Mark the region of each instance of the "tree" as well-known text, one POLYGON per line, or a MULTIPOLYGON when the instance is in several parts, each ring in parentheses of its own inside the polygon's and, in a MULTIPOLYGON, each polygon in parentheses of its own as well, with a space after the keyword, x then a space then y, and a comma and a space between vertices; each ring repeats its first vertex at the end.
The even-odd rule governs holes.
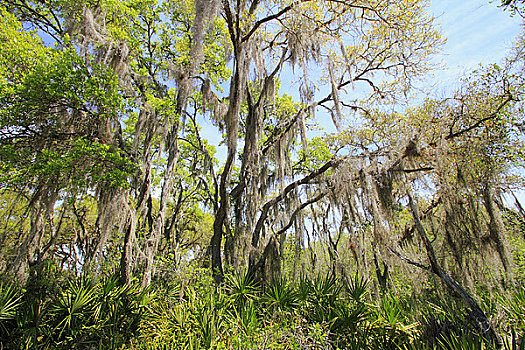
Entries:
MULTIPOLYGON (((342 211, 357 213, 350 226, 356 227, 363 221, 371 223, 370 233, 374 236, 370 248, 384 259, 390 254, 412 265, 436 274, 452 294, 460 295, 468 306, 470 317, 481 333, 496 344, 499 340, 484 312, 462 284, 472 285, 482 279, 492 279, 490 284, 501 283, 504 288, 512 284, 512 266, 502 214, 506 210, 502 195, 522 183, 522 177, 515 170, 523 167, 522 138, 520 104, 523 87, 521 75, 515 73, 521 64, 512 60, 504 69, 496 65, 471 74, 464 82, 464 87, 450 98, 426 101, 423 106, 402 114, 376 111, 368 115, 366 123, 356 130, 349 129, 327 141, 333 143, 333 152, 345 152, 361 161, 334 179, 340 199, 338 204, 342 211), (425 209, 419 213, 410 194, 413 190, 420 193, 419 200, 425 203, 425 209), (403 249, 422 254, 418 259, 407 257, 403 249), (420 263, 420 259, 428 259, 430 266, 420 263), (411 213, 413 220, 406 220, 406 212, 411 213)), ((384 274, 376 264, 380 284, 384 274)))
MULTIPOLYGON (((42 48, 60 55, 67 53, 83 69, 72 69, 89 77, 100 70, 105 74, 115 101, 105 102, 111 96, 79 86, 78 91, 93 98, 75 101, 65 115, 70 117, 92 107, 92 116, 108 116, 85 146, 97 155, 107 148, 115 158, 110 168, 99 169, 101 178, 94 176, 88 166, 81 192, 74 193, 65 187, 62 193, 71 197, 68 205, 88 196, 97 201, 96 220, 89 225, 82 213, 74 214, 80 226, 92 228, 90 248, 83 259, 93 270, 104 261, 108 242, 115 239, 121 242, 120 270, 123 283, 130 280, 132 268, 142 272, 143 285, 148 285, 154 273, 155 259, 162 236, 174 220, 168 213, 189 188, 204 189, 215 218, 210 250, 213 274, 217 283, 223 280, 223 261, 237 269, 247 264, 251 274, 266 279, 268 270, 279 269, 279 242, 285 240, 287 230, 295 224, 296 236, 300 242, 301 211, 327 197, 336 198, 331 173, 349 159, 347 155, 319 161, 309 153, 307 123, 316 124, 314 112, 323 109, 339 129, 359 118, 358 110, 365 116, 377 101, 393 101, 407 93, 414 80, 429 68, 425 58, 437 49, 440 39, 424 9, 427 2, 413 0, 401 2, 379 1, 369 2, 312 1, 274 2, 187 1, 100 3, 60 1, 45 4, 14 0, 3 5, 21 21, 48 34, 57 47, 42 48), (219 175, 215 179, 211 150, 201 138, 196 120, 202 116, 210 117, 223 131, 228 154, 219 175), (183 182, 186 159, 197 170, 186 186, 175 186, 176 179, 183 182), (299 85, 294 94, 300 101, 278 91, 290 89, 290 79, 298 79, 299 85), (364 100, 349 97, 351 92, 369 89, 364 100), (199 154, 182 152, 181 144, 186 144, 199 154), (308 71, 317 66, 323 74, 311 76, 308 71), (118 181, 106 177, 120 170, 118 181), (220 98, 221 81, 228 96, 220 98), (338 50, 333 50, 332 42, 340 43, 338 50), (209 177, 200 182, 198 174, 209 177)), ((39 107, 44 118, 50 113, 52 106, 44 103, 39 107)), ((92 120, 81 118, 86 124, 85 133, 93 133, 92 120)), ((50 222, 54 200, 48 201, 46 218, 50 222)), ((19 116, 19 109, 6 111, 6 116, 19 116)), ((44 187, 53 194, 53 181, 44 187)), ((71 177, 67 183, 79 184, 77 178, 71 177)))
POLYGON ((71 197, 83 192, 90 186, 103 182, 115 187, 125 186, 127 174, 133 170, 134 166, 125 153, 108 142, 107 126, 111 124, 118 115, 121 103, 117 81, 104 65, 84 63, 71 47, 61 50, 48 48, 32 35, 22 31, 21 24, 7 12, 2 11, 2 83, 0 87, 0 112, 2 136, 0 145, 3 168, 2 181, 3 188, 16 189, 26 200, 30 226, 27 234, 19 238, 21 245, 11 269, 24 271, 27 263, 34 264, 40 261, 54 243, 62 218, 53 216, 53 211, 58 201, 68 201, 71 197), (18 42, 19 46, 12 46, 9 42, 18 42))
POLYGON ((521 8, 523 5, 523 0, 501 0, 501 6, 508 8, 513 12, 511 13, 516 13, 516 12, 522 16, 521 11, 520 13, 521 8))
MULTIPOLYGON (((442 99, 427 99, 414 108, 404 109, 414 83, 432 67, 427 61, 442 42, 425 10, 426 0, 322 1, 201 0, 49 1, 7 0, 0 7, 0 268, 23 279, 47 263, 69 273, 105 274, 118 273, 120 284, 129 284, 133 276, 139 277, 143 286, 173 281, 185 265, 209 266, 216 285, 222 284, 227 272, 233 269, 246 285, 280 283, 282 275, 317 274, 324 268, 331 274, 324 281, 340 280, 352 287, 348 274, 355 269, 374 276, 377 296, 399 287, 395 277, 402 271, 405 279, 426 280, 413 267, 429 272, 449 295, 460 295, 480 333, 497 344, 499 339, 471 290, 480 279, 505 288, 513 284, 513 247, 508 241, 521 232, 509 230, 505 195, 522 186, 523 148, 523 42, 503 66, 493 65, 472 73, 462 81, 461 88, 442 99), (211 122, 221 131, 226 154, 224 162, 201 131, 204 124, 211 122), (335 132, 318 136, 320 128, 331 128, 335 132)), ((518 1, 503 2, 518 11, 518 1)))
POLYGON ((356 84, 363 83, 371 89, 371 97, 395 98, 396 94, 407 90, 413 78, 426 71, 425 57, 436 49, 439 38, 431 26, 431 20, 423 15, 424 2, 412 1, 397 3, 382 1, 370 3, 329 1, 313 3, 306 1, 289 2, 275 9, 257 1, 233 4, 224 0, 223 8, 233 48, 233 64, 234 70, 229 89, 229 105, 224 117, 228 147, 228 156, 219 181, 220 205, 217 212, 211 246, 213 271, 217 283, 221 283, 223 274, 221 247, 226 232, 225 252, 227 261, 233 264, 249 260, 252 273, 263 267, 268 253, 276 248, 278 237, 271 237, 264 247, 261 238, 265 236, 265 231, 289 225, 283 219, 283 210, 292 214, 320 195, 323 189, 301 203, 293 203, 290 197, 301 198, 300 188, 317 182, 324 174, 342 161, 333 158, 318 168, 304 169, 299 172, 293 167, 295 133, 300 134, 304 146, 303 155, 307 156, 306 119, 312 120, 314 111, 319 108, 328 110, 337 126, 343 117, 343 111, 366 109, 366 104, 340 102, 339 96, 356 84), (285 64, 301 68, 299 94, 303 104, 286 114, 280 113, 274 91, 276 78, 283 70, 285 64), (328 82, 328 93, 319 97, 315 90, 324 91, 322 87, 314 85, 316 77, 309 77, 308 69, 311 64, 328 73, 320 81, 328 82), (244 142, 238 176, 233 187, 231 178, 239 137, 244 142), (341 42, 338 55, 329 43, 341 42), (382 76, 377 81, 372 78, 375 72, 382 76), (263 164, 273 162, 269 167, 263 164), (265 195, 273 190, 275 194, 265 195))

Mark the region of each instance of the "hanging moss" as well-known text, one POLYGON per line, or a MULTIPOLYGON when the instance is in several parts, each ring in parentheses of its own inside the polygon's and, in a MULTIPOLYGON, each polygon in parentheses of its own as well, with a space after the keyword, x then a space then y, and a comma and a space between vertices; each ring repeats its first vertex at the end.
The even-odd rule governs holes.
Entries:
POLYGON ((373 177, 374 182, 381 205, 382 211, 391 215, 394 202, 393 193, 392 195, 393 187, 393 177, 391 171, 387 170, 378 170, 373 177))

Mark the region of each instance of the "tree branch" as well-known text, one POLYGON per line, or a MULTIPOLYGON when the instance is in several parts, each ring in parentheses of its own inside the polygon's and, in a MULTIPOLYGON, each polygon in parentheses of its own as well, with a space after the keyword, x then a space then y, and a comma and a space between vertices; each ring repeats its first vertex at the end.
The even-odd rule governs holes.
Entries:
POLYGON ((306 207, 320 200, 329 193, 327 192, 329 191, 323 191, 316 196, 310 199, 303 203, 298 207, 295 210, 291 216, 288 223, 276 233, 276 237, 282 234, 291 227, 295 219, 301 210, 302 210, 306 207))
POLYGON ((301 2, 307 2, 312 0, 299 0, 301 1, 296 1, 289 5, 284 8, 277 13, 263 18, 256 22, 249 32, 242 38, 241 43, 243 43, 247 41, 261 25, 265 23, 278 18, 289 11, 294 7, 301 2))
POLYGON ((423 168, 407 169, 399 169, 401 168, 395 169, 391 169, 391 171, 394 171, 406 173, 408 174, 409 173, 419 172, 426 171, 430 171, 434 170, 434 167, 421 167, 423 168))
POLYGON ((426 266, 421 263, 414 261, 395 250, 391 247, 388 247, 388 248, 391 252, 402 260, 406 262, 411 265, 418 267, 427 271, 434 272, 429 268, 431 267, 426 266))
POLYGON ((453 133, 452 130, 445 138, 445 140, 449 140, 456 137, 460 136, 478 127, 485 122, 492 119, 496 117, 499 112, 511 101, 513 100, 513 96, 509 94, 507 94, 507 98, 497 107, 495 111, 488 116, 477 121, 477 122, 470 126, 462 130, 453 133))
POLYGON ((320 168, 312 172, 306 176, 290 184, 276 197, 265 203, 262 210, 261 214, 257 222, 253 233, 252 240, 252 246, 257 247, 262 229, 265 221, 267 219, 270 208, 272 207, 284 199, 290 192, 296 188, 301 185, 310 183, 312 180, 326 172, 328 170, 340 164, 345 158, 340 158, 338 159, 332 159, 326 163, 320 168))

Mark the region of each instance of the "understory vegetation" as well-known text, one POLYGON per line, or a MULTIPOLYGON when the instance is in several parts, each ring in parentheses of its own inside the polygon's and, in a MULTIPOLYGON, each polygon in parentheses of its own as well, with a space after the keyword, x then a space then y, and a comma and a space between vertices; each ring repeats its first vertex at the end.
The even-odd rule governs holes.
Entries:
MULTIPOLYGON (((460 300, 439 291, 438 284, 422 293, 411 293, 408 289, 400 293, 383 293, 375 295, 368 279, 357 274, 345 280, 338 279, 331 274, 303 277, 296 281, 276 280, 263 287, 257 284, 244 271, 228 275, 227 281, 219 290, 214 286, 207 271, 200 269, 191 271, 193 278, 173 281, 168 284, 144 289, 137 283, 123 286, 118 284, 118 276, 103 277, 97 283, 87 277, 68 278, 59 275, 53 266, 45 266, 22 290, 3 283, 0 301, 0 331, 4 348, 81 349, 491 349, 495 346, 483 337, 473 324, 460 300)), ((510 292, 499 290, 488 291, 479 289, 485 311, 493 314, 495 327, 502 336, 502 347, 509 350, 522 348, 525 341, 522 336, 525 326, 525 294, 523 289, 510 292)))

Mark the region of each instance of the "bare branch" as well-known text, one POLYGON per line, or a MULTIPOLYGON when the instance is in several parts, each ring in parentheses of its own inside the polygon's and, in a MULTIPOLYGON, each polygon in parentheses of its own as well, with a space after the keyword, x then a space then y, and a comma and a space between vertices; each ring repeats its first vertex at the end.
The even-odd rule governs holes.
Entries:
POLYGON ((388 248, 391 252, 402 260, 406 262, 411 265, 418 267, 427 271, 434 272, 429 268, 431 267, 426 266, 421 263, 414 261, 395 250, 391 247, 388 247, 388 248))
POLYGON ((277 19, 281 16, 289 11, 298 4, 302 2, 307 2, 312 0, 302 0, 300 1, 296 1, 289 5, 284 8, 277 13, 261 19, 260 20, 256 22, 249 32, 242 38, 241 43, 243 43, 250 39, 250 38, 261 25, 272 20, 277 19))
POLYGON ((274 206, 281 201, 293 190, 299 186, 310 183, 314 179, 323 174, 330 169, 335 167, 339 165, 345 158, 340 158, 338 159, 332 159, 326 163, 320 168, 315 170, 309 174, 302 178, 288 185, 280 194, 264 204, 261 214, 257 222, 252 238, 252 246, 257 247, 260 236, 265 220, 267 219, 270 208, 274 206))
POLYGON ((276 237, 280 235, 290 228, 298 214, 302 210, 306 207, 321 200, 322 198, 328 194, 328 191, 323 191, 316 196, 308 200, 295 209, 290 218, 288 223, 276 233, 276 237))
POLYGON ((423 168, 409 169, 391 169, 391 171, 401 172, 408 173, 413 173, 417 172, 430 171, 434 170, 434 167, 421 167, 423 168))

